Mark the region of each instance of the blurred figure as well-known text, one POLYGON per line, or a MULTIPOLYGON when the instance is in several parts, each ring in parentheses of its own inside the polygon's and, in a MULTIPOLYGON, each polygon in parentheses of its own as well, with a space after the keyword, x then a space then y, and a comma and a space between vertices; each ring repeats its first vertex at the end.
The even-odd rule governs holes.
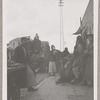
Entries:
POLYGON ((14 57, 14 61, 20 63, 26 64, 28 61, 28 56, 26 50, 27 38, 23 37, 21 39, 21 44, 15 48, 14 57))
POLYGON ((88 36, 87 34, 87 40, 89 40, 89 43, 85 51, 84 51, 86 62, 85 75, 82 83, 83 83, 84 86, 85 82, 88 86, 92 86, 93 84, 93 34, 89 34, 88 36))
POLYGON ((63 57, 67 57, 69 53, 67 46, 64 51, 62 53, 63 57))
POLYGON ((38 54, 34 53, 33 52, 31 59, 31 63, 34 70, 35 77, 36 77, 36 73, 37 73, 40 67, 39 64, 39 60, 40 58, 38 54))
POLYGON ((32 50, 33 52, 31 58, 31 63, 34 69, 35 77, 36 75, 36 71, 37 73, 41 64, 40 63, 40 54, 42 50, 41 45, 41 41, 39 40, 39 36, 40 35, 36 34, 33 41, 32 42, 32 50))
POLYGON ((52 44, 50 53, 49 58, 49 74, 51 75, 55 75, 56 71, 56 63, 55 50, 55 46, 53 45, 52 44))
POLYGON ((63 61, 63 65, 67 64, 66 63, 66 59, 69 54, 70 54, 67 47, 66 47, 64 51, 62 53, 63 61))
POLYGON ((70 82, 74 77, 72 70, 72 69, 71 65, 72 67, 73 57, 75 55, 70 55, 72 54, 68 55, 66 58, 66 62, 65 65, 63 65, 62 69, 60 71, 60 77, 56 82, 56 84, 61 84, 66 82, 70 82))
POLYGON ((57 52, 55 56, 56 56, 56 70, 60 75, 61 72, 62 67, 63 69, 63 59, 62 52, 58 50, 56 50, 57 52))
POLYGON ((75 83, 81 81, 82 77, 82 72, 84 65, 84 47, 83 38, 80 36, 78 36, 77 39, 76 44, 74 48, 74 52, 75 56, 72 66, 72 69, 75 77, 71 82, 71 83, 75 83))

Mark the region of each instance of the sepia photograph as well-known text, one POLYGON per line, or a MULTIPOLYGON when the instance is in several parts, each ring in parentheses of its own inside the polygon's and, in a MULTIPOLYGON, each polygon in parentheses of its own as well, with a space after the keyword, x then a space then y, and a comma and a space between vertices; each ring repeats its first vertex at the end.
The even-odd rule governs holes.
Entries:
POLYGON ((6 51, 5 60, 2 62, 6 65, 3 67, 4 74, 3 78, 5 79, 3 81, 5 85, 3 85, 3 100, 18 100, 97 100, 95 94, 96 96, 97 82, 97 64, 96 60, 97 54, 97 39, 97 28, 95 21, 97 17, 96 13, 95 4, 98 0, 4 0, 3 4, 4 30, 5 37, 3 38, 5 42, 5 47, 6 51))

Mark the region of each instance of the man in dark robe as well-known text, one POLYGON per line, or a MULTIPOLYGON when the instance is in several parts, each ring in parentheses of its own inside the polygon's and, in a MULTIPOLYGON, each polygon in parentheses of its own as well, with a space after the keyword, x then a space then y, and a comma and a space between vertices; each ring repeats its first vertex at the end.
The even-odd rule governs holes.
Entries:
POLYGON ((20 73, 22 74, 18 77, 22 76, 21 77, 23 76, 23 78, 26 78, 26 86, 27 86, 29 91, 32 91, 37 90, 33 88, 33 85, 36 85, 36 79, 34 73, 34 71, 32 70, 34 70, 31 65, 31 61, 27 51, 28 50, 26 44, 27 46, 27 38, 23 37, 22 39, 21 37, 21 42, 22 44, 17 47, 16 48, 14 54, 14 61, 17 63, 21 63, 25 65, 26 67, 26 73, 20 73))
POLYGON ((21 40, 22 44, 15 48, 14 57, 14 61, 18 63, 21 63, 26 64, 28 61, 27 57, 28 58, 27 56, 29 55, 27 55, 25 45, 27 40, 25 40, 27 39, 23 37, 21 40))
POLYGON ((67 57, 69 53, 67 46, 63 52, 62 51, 63 57, 67 57))

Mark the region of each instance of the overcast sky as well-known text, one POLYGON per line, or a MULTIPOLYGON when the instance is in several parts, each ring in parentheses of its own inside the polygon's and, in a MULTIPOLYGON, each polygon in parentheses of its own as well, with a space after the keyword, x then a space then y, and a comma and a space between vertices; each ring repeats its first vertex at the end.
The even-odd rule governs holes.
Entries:
MULTIPOLYGON (((6 4, 7 5, 3 8, 6 8, 5 12, 7 16, 6 15, 7 21, 6 20, 7 32, 7 42, 17 37, 28 36, 34 37, 35 33, 38 33, 40 37, 40 40, 44 41, 48 41, 50 44, 51 45, 55 45, 58 50, 60 47, 60 15, 60 9, 58 5, 58 0, 5 0, 6 4)), ((70 52, 72 52, 74 47, 76 38, 72 34, 78 30, 80 23, 80 17, 83 17, 85 11, 89 2, 89 0, 64 0, 63 14, 64 24, 64 38, 66 43, 65 46, 67 46, 70 52)))

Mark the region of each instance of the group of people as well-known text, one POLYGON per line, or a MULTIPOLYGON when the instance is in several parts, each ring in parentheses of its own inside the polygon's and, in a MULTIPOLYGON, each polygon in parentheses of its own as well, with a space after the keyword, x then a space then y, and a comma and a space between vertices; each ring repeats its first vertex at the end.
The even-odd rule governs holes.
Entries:
POLYGON ((55 75, 55 74, 60 72, 61 66, 62 68, 63 57, 67 57, 68 54, 69 56, 69 52, 67 46, 63 52, 59 51, 61 50, 56 50, 54 45, 51 45, 51 50, 49 54, 49 65, 48 72, 50 76, 55 75))
POLYGON ((56 82, 58 84, 60 84, 64 82, 69 82, 73 84, 77 84, 75 83, 82 85, 93 86, 93 34, 89 34, 88 36, 87 34, 85 38, 84 38, 81 36, 77 36, 77 38, 76 43, 74 49, 74 51, 71 55, 68 51, 68 48, 64 48, 66 49, 62 52, 58 50, 55 49, 55 45, 54 47, 52 44, 49 58, 49 75, 56 75, 54 74, 59 73, 60 77, 56 82))
MULTIPOLYGON (((50 76, 53 75, 57 75, 55 74, 59 73, 60 77, 56 82, 56 84, 59 84, 65 82, 69 82, 75 84, 73 83, 78 83, 82 85, 86 85, 91 86, 93 85, 93 36, 92 34, 88 34, 85 39, 81 36, 77 36, 76 44, 74 48, 74 51, 71 55, 69 52, 67 46, 63 52, 56 50, 54 45, 51 46, 51 50, 49 54, 49 61, 48 72, 50 76)), ((23 37, 22 39, 21 37, 21 45, 17 46, 14 52, 14 61, 17 63, 21 63, 26 66, 26 71, 27 83, 27 87, 29 91, 33 91, 36 90, 37 83, 36 80, 36 70, 38 70, 39 64, 39 56, 41 52, 41 40, 40 42, 39 37, 37 33, 33 41, 29 44, 27 38, 23 37)))

